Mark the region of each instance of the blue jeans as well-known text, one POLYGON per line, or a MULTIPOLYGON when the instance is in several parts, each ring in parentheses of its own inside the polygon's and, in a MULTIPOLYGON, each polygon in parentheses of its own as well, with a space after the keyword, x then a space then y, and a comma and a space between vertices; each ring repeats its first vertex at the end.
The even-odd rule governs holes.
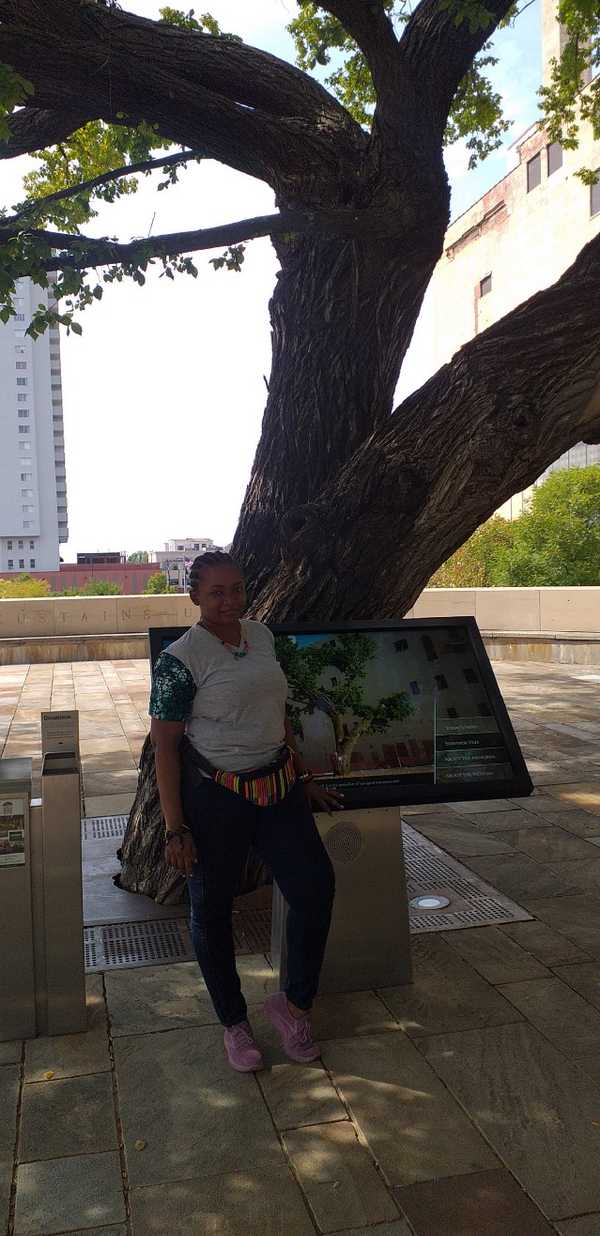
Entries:
POLYGON ((197 848, 198 859, 188 880, 191 908, 191 933, 197 960, 221 1024, 230 1026, 246 1019, 247 1009, 236 968, 232 927, 232 904, 251 842, 270 869, 289 907, 287 922, 288 978, 285 994, 298 1008, 309 1010, 316 993, 331 917, 334 894, 334 877, 332 865, 317 829, 303 786, 297 782, 282 802, 274 806, 258 808, 209 779, 193 778, 192 784, 184 782, 184 811, 197 848))

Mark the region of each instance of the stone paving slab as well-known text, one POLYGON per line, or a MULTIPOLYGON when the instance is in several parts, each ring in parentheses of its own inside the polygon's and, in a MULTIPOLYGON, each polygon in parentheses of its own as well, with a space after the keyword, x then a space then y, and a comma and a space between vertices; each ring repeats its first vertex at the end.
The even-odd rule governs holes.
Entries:
POLYGON ((535 1026, 568 1057, 576 1058, 600 1051, 600 1012, 589 1004, 583 997, 557 977, 530 981, 509 983, 500 989, 509 1001, 535 1026))
POLYGON ((396 1194, 398 1202, 407 1215, 417 1236, 552 1236, 555 1230, 506 1170, 492 1170, 461 1177, 459 1184, 452 1178, 423 1183, 397 1190, 396 1194))
POLYGON ((599 1236, 600 1230, 600 1211, 595 1214, 590 1214, 565 1221, 557 1223, 557 1230, 560 1236, 599 1236))
POLYGON ((556 1049, 534 1027, 523 1023, 421 1039, 421 1050, 452 1093, 543 1213, 552 1219, 600 1209, 600 1088, 556 1049))
POLYGON ((20 1165, 18 1171, 14 1236, 52 1236, 76 1228, 121 1223, 126 1219, 119 1156, 115 1151, 103 1154, 74 1156, 20 1165))
MULTIPOLYGON (((105 976, 107 999, 113 1037, 178 1029, 186 1026, 215 1024, 218 1020, 196 961, 173 964, 108 971, 105 976)), ((271 988, 273 973, 263 954, 251 954, 237 958, 237 966, 246 1000, 250 1006, 263 1001, 271 988)))
POLYGON ((549 926, 564 935, 576 945, 595 957, 600 956, 600 901, 583 894, 573 896, 550 898, 530 901, 529 911, 549 926))
POLYGON ((21 1062, 22 1045, 20 1040, 0 1042, 0 1065, 2 1065, 21 1062))
POLYGON ((3 1065, 0 1069, 0 1111, 3 1117, 0 1121, 0 1230, 4 1230, 8 1217, 14 1158, 14 1151, 17 1127, 17 1111, 19 1088, 19 1069, 13 1065, 3 1065))
POLYGON ((261 1097, 254 1076, 234 1072, 225 1060, 222 1027, 207 1026, 115 1039, 115 1060, 128 1173, 131 1185, 148 1185, 171 1181, 175 1172, 179 1181, 267 1167, 284 1159, 268 1110, 261 1097), (142 1140, 144 1148, 138 1152, 134 1143, 142 1140))
POLYGON ((477 1170, 499 1166, 495 1155, 412 1042, 404 1034, 387 1035, 339 1040, 326 1043, 323 1050, 324 1061, 353 1117, 390 1185, 399 1186, 444 1176, 461 1176, 477 1170))
POLYGON ((413 939, 414 980, 411 985, 382 989, 379 994, 401 1028, 411 1037, 514 1021, 520 1019, 520 1014, 469 965, 460 958, 455 950, 438 935, 430 934, 413 939))
POLYGON ((572 963, 589 960, 589 955, 579 948, 563 935, 536 919, 529 922, 502 924, 498 929, 547 966, 552 966, 562 963, 572 963))
MULTIPOLYGON (((269 1059, 270 1053, 264 1050, 264 1036, 257 1032, 257 1038, 263 1050, 267 1067, 257 1075, 259 1085, 277 1130, 296 1129, 303 1126, 347 1119, 347 1112, 320 1061, 305 1065, 289 1062, 271 1063, 269 1059)), ((256 1020, 252 1020, 256 1030, 256 1020)))
POLYGON ((283 1161, 261 1171, 251 1167, 222 1175, 204 1174, 200 1178, 143 1187, 134 1187, 130 1193, 134 1236, 198 1236, 284 1236, 314 1236, 315 1230, 300 1191, 283 1161))
POLYGON ((359 1142, 352 1124, 347 1122, 310 1126, 285 1133, 284 1144, 314 1216, 320 1232, 329 1233, 360 1224, 375 1224, 398 1217, 398 1210, 376 1169, 368 1152, 359 1142))
POLYGON ((112 1078, 108 1072, 91 1075, 31 1084, 24 1087, 19 1152, 20 1162, 60 1158, 71 1155, 99 1153, 118 1148, 117 1133, 113 1108, 112 1078))
POLYGON ((25 1082, 41 1082, 50 1071, 55 1079, 110 1071, 111 1065, 109 1053, 108 1030, 101 975, 87 975, 86 980, 88 1019, 88 1031, 84 1033, 48 1037, 42 1036, 25 1042, 25 1082))
POLYGON ((534 979, 551 975, 549 970, 529 953, 494 926, 489 926, 476 929, 454 931, 442 934, 442 938, 485 979, 492 985, 524 979, 534 979))

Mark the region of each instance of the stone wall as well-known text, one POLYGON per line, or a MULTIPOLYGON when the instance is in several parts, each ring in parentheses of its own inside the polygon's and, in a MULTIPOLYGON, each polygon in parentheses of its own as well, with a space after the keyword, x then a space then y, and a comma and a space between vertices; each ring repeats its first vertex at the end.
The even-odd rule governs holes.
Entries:
MULTIPOLYGON (((563 635, 600 634, 600 587, 564 588, 426 589, 406 617, 474 616, 482 631, 563 635)), ((135 633, 145 633, 151 626, 190 625, 197 620, 198 610, 184 593, 159 595, 76 598, 36 598, 21 600, 0 600, 0 640, 82 636, 125 636, 135 633)))

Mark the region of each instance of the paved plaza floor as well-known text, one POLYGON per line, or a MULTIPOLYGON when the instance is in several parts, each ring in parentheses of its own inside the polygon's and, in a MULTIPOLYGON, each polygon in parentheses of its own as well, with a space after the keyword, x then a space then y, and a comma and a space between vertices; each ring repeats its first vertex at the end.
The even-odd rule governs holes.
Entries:
MULTIPOLYGON (((270 970, 263 954, 239 958, 242 981, 268 1065, 258 1076, 235 1075, 224 1062, 222 1036, 194 962, 116 970, 88 976, 89 1031, 85 1034, 0 1044, 0 1231, 12 1236, 84 1236, 303 1236, 333 1232, 353 1236, 600 1236, 600 675, 581 667, 495 663, 497 674, 537 788, 532 798, 406 810, 411 825, 533 914, 531 921, 413 937, 415 980, 412 986, 318 998, 313 1016, 324 1059, 310 1067, 287 1063, 260 1010, 270 970)), ((0 668, 0 754, 32 756, 39 776, 39 714, 42 709, 79 708, 86 816, 127 812, 135 790, 137 758, 147 729, 148 667, 142 660, 0 668)))

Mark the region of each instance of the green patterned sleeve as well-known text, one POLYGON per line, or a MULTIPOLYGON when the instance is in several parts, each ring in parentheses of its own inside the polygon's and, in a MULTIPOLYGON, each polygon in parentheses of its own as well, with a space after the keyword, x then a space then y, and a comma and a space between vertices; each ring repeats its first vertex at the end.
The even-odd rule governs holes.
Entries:
POLYGON ((190 714, 196 690, 196 685, 190 672, 180 660, 167 652, 163 652, 157 660, 153 673, 149 709, 150 716, 163 721, 185 721, 190 714))

